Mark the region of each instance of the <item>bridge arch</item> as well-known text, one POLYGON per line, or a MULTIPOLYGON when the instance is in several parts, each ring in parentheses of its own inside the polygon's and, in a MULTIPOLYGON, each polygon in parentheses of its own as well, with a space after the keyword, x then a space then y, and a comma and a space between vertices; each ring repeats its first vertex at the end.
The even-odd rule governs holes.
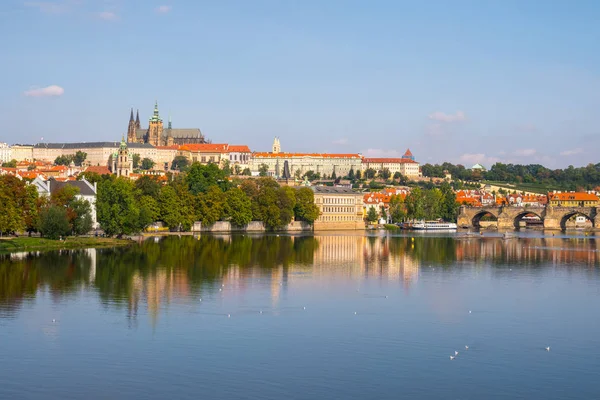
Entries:
POLYGON ((516 214, 513 219, 513 224, 516 230, 521 228, 521 220, 522 222, 525 217, 533 216, 531 217, 538 217, 540 226, 543 226, 543 223, 544 219, 540 212, 533 211, 528 209, 529 210, 523 210, 523 211, 516 214))
POLYGON ((487 219, 488 217, 491 221, 495 221, 497 226, 498 216, 498 214, 489 210, 484 209, 480 211, 476 213, 475 213, 471 219, 471 225, 475 228, 481 228, 481 222, 482 218, 487 219))
POLYGON ((583 228, 588 227, 595 228, 594 220, 591 216, 583 212, 574 210, 569 212, 568 212, 563 215, 560 220, 560 226, 561 230, 566 230, 570 228, 577 228, 579 224, 577 221, 571 221, 574 223, 570 224, 569 222, 573 217, 577 217, 581 216, 586 218, 587 223, 582 223, 581 226, 583 228))

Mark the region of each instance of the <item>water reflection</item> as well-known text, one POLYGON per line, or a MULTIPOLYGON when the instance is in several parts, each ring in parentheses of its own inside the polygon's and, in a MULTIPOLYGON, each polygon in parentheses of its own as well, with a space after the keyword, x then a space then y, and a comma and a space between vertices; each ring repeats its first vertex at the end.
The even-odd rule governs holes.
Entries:
POLYGON ((257 280, 269 284, 272 307, 277 307, 280 298, 290 285, 309 275, 311 282, 342 279, 383 279, 399 281, 407 289, 417 282, 420 267, 459 268, 466 265, 489 265, 495 268, 517 265, 521 267, 568 266, 572 268, 594 268, 600 263, 595 238, 528 237, 519 239, 436 237, 403 237, 383 235, 332 235, 318 236, 187 236, 145 240, 140 244, 127 248, 29 253, 17 253, 0 256, 0 317, 11 317, 40 293, 47 292, 52 300, 58 302, 82 290, 96 294, 105 307, 123 310, 131 324, 135 324, 140 307, 145 307, 154 324, 160 315, 173 302, 194 304, 207 294, 216 293, 224 287, 231 291, 242 292, 257 280))

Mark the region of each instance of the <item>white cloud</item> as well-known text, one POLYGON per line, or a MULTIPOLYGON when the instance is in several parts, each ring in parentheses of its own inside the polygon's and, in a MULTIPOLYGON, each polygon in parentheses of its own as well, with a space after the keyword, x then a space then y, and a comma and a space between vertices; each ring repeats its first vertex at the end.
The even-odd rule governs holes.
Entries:
POLYGON ((100 19, 108 21, 113 21, 117 19, 118 18, 116 14, 114 12, 106 11, 102 11, 104 12, 99 12, 97 15, 100 19))
POLYGON ((60 96, 64 94, 64 90, 62 87, 55 85, 51 85, 46 87, 34 89, 29 90, 24 92, 24 95, 30 97, 55 97, 60 96))
POLYGON ((168 5, 162 5, 156 8, 156 12, 161 14, 165 14, 171 11, 172 9, 172 7, 168 5))
POLYGON ((334 140, 333 139, 332 144, 339 145, 347 145, 348 143, 348 139, 346 138, 339 138, 341 139, 334 140))
POLYGON ((516 156, 523 157, 530 157, 538 153, 537 152, 535 149, 516 149, 513 154, 516 156))
POLYGON ((488 167, 501 160, 497 159, 499 158, 487 156, 483 153, 467 153, 460 156, 459 159, 460 163, 467 164, 466 167, 470 167, 472 165, 477 164, 481 164, 488 167))
POLYGON ((575 149, 567 150, 560 152, 560 155, 563 156, 571 156, 583 153, 583 149, 579 148, 577 148, 575 149))
POLYGON ((381 158, 394 158, 401 157, 401 154, 396 150, 374 149, 368 149, 362 151, 361 154, 366 157, 381 158))
POLYGON ((429 119, 442 122, 456 122, 465 121, 467 118, 464 112, 460 111, 458 111, 454 114, 447 114, 443 112, 438 111, 429 115, 429 119))

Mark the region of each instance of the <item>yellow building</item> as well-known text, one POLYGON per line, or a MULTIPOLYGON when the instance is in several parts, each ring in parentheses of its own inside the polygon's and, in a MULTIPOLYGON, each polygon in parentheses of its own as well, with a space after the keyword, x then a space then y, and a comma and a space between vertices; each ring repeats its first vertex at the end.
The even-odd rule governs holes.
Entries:
POLYGON ((320 215, 314 223, 314 231, 321 230, 364 229, 365 225, 363 219, 363 197, 361 193, 353 191, 352 189, 346 188, 323 186, 313 186, 314 198, 315 203, 319 209, 320 215))
POLYGON ((551 206, 562 207, 595 207, 599 205, 599 200, 600 200, 596 194, 584 192, 566 192, 564 193, 551 193, 548 195, 549 199, 549 203, 551 206))

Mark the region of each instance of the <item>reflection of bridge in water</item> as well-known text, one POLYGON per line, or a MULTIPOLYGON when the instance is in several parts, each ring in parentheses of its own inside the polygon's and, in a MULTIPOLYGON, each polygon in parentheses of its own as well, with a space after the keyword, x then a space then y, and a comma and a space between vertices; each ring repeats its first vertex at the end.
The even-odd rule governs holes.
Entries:
POLYGON ((584 216, 591 224, 594 229, 600 226, 600 219, 597 221, 598 216, 597 207, 558 207, 548 206, 544 207, 494 206, 475 207, 461 206, 458 218, 458 226, 462 228, 479 228, 481 219, 485 216, 490 216, 497 220, 497 225, 498 229, 518 229, 522 220, 526 216, 536 216, 542 221, 544 229, 555 230, 565 230, 567 227, 567 221, 574 216, 584 216))

